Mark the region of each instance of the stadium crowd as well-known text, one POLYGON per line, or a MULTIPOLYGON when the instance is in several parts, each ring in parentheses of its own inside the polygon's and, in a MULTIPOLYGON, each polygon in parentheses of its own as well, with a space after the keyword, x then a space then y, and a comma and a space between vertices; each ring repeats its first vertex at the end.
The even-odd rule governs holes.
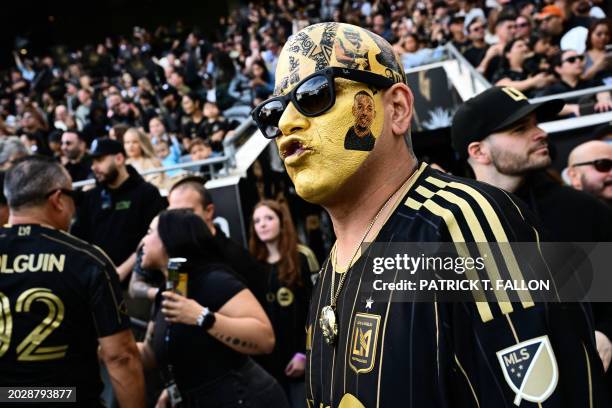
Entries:
MULTIPOLYGON (((146 170, 220 156, 224 151, 224 142, 249 115, 252 108, 273 94, 275 72, 281 48, 291 34, 320 21, 345 22, 367 28, 389 41, 407 69, 446 58, 445 44, 450 43, 492 84, 512 87, 531 97, 612 84, 611 23, 604 12, 611 6, 606 0, 508 1, 503 0, 311 1, 282 0, 245 5, 221 18, 213 36, 205 36, 196 28, 177 24, 152 28, 135 27, 130 34, 112 36, 74 50, 57 46, 52 53, 33 57, 25 48, 14 50, 14 65, 0 75, 0 169, 7 171, 26 156, 43 155, 61 163, 74 181, 96 178, 96 186, 80 194, 70 233, 105 250, 115 265, 125 294, 131 299, 146 300, 146 319, 152 318, 147 334, 139 348, 147 369, 160 365, 157 349, 163 347, 164 315, 188 326, 209 325, 199 305, 186 298, 160 294, 168 274, 164 266, 169 260, 155 254, 163 246, 168 256, 195 256, 201 243, 181 241, 168 225, 185 223, 184 229, 216 249, 204 263, 187 268, 213 270, 208 282, 193 282, 194 299, 215 299, 208 307, 220 309, 221 328, 209 333, 224 345, 189 327, 176 336, 185 342, 173 345, 173 349, 196 347, 196 340, 213 347, 218 371, 241 368, 240 374, 261 381, 240 392, 254 395, 263 389, 270 391, 259 403, 270 406, 305 406, 304 383, 305 349, 303 330, 309 298, 321 262, 307 246, 300 244, 287 204, 274 201, 279 195, 264 191, 247 222, 251 224, 248 250, 230 240, 214 224, 214 202, 202 185, 210 176, 208 168, 190 168, 140 176, 146 170), (255 363, 247 356, 272 352, 255 363), (249 316, 248 326, 233 315, 249 316), (229 265, 236 275, 216 265, 220 263, 229 265), (224 289, 211 295, 210 284, 224 289), (177 209, 191 208, 196 218, 177 209), (279 384, 285 394, 274 394, 279 384)), ((612 204, 612 155, 609 142, 593 141, 577 147, 568 158, 567 184, 612 204)), ((208 356, 196 355, 174 361, 174 373, 161 370, 165 388, 170 380, 191 391, 183 396, 194 401, 212 395, 199 385, 213 381, 220 372, 195 371, 193 364, 209 367, 208 356)), ((611 231, 605 229, 610 209, 589 201, 594 209, 587 225, 597 225, 597 234, 571 235, 588 227, 577 216, 575 228, 561 233, 566 240, 609 241, 611 231)), ((600 333, 600 354, 607 368, 612 354, 612 328, 606 319, 600 333)), ((591 96, 591 112, 612 111, 611 92, 603 91, 591 96)), ((520 150, 514 156, 498 157, 516 162, 488 163, 479 167, 476 176, 508 166, 520 166, 520 150)), ((149 384, 151 404, 172 398, 158 386, 149 384)), ((578 116, 587 113, 582 105, 566 104, 560 114, 578 116)), ((0 220, 4 225, 8 218, 5 197, 1 197, 0 220)), ((609 125, 595 137, 604 141, 611 136, 609 125)), ((467 141, 459 146, 458 156, 466 156, 467 141)), ((550 220, 550 226, 566 215, 560 212, 550 220)), ((575 197, 576 206, 586 205, 575 197)))

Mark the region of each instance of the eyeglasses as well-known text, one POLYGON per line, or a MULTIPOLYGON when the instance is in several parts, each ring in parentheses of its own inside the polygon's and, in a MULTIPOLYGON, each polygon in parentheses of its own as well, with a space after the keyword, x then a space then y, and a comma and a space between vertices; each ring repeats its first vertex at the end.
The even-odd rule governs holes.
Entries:
POLYGON ((478 26, 472 26, 470 29, 470 31, 475 32, 480 32, 484 30, 484 26, 480 25, 478 26))
POLYGON ((572 167, 589 165, 593 165, 595 169, 599 172, 605 173, 610 171, 612 168, 612 159, 600 159, 596 160, 574 164, 572 167))
POLYGON ((334 82, 334 78, 343 78, 373 86, 380 89, 390 88, 396 81, 384 76, 364 71, 335 67, 329 67, 310 75, 300 82, 286 95, 271 98, 258 105, 251 113, 253 119, 262 133, 267 138, 272 139, 280 135, 279 122, 282 115, 290 101, 300 113, 307 117, 316 117, 328 111, 335 103, 336 96, 334 82))
POLYGON ((51 190, 50 192, 46 193, 44 197, 47 198, 59 191, 62 194, 69 196, 72 200, 76 201, 78 195, 77 191, 62 188, 58 188, 58 189, 51 190))
POLYGON ((562 61, 563 63, 568 62, 572 64, 576 62, 577 61, 582 61, 584 60, 584 56, 582 55, 578 55, 576 56, 572 56, 567 58, 562 61))

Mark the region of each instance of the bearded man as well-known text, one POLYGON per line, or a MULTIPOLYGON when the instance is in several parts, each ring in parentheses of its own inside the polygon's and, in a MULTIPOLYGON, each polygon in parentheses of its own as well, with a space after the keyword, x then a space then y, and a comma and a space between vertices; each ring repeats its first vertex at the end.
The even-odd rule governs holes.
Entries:
POLYGON ((143 179, 134 168, 125 164, 126 156, 122 143, 111 139, 97 139, 91 152, 92 162, 91 169, 97 181, 96 187, 84 193, 82 198, 78 204, 76 221, 71 230, 72 234, 103 249, 117 267, 121 280, 125 280, 133 265, 133 255, 139 242, 144 236, 152 219, 167 206, 165 200, 160 194, 157 188, 143 179))

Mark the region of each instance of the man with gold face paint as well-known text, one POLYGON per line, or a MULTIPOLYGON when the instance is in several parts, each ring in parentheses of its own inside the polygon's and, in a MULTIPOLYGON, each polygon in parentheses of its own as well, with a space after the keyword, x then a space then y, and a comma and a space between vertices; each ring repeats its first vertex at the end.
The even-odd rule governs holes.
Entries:
MULTIPOLYGON (((373 289, 361 284, 368 273, 362 243, 417 242, 473 242, 535 241, 537 233, 526 209, 503 192, 491 186, 441 173, 416 159, 411 147, 410 126, 414 100, 400 63, 386 40, 360 27, 339 23, 323 23, 309 26, 290 37, 279 56, 274 96, 255 108, 252 115, 263 135, 276 141, 280 155, 300 197, 324 207, 330 214, 337 240, 322 269, 311 302, 307 331, 306 393, 309 407, 323 408, 332 407, 510 407, 514 403, 523 407, 587 407, 600 399, 599 360, 590 338, 586 311, 566 305, 562 308, 535 303, 528 292, 518 303, 509 303, 506 292, 495 293, 496 298, 464 303, 426 303, 394 302, 392 291, 385 300, 373 300, 373 289), (531 357, 515 367, 515 357, 497 358, 508 350, 531 357), (517 388, 522 376, 513 373, 533 365, 532 374, 517 388), (559 321, 575 323, 573 332, 554 325, 559 321), (548 362, 530 352, 537 346, 548 362), (572 356, 557 364, 557 356, 572 356)), ((488 264, 485 273, 521 273, 527 266, 511 253, 495 265, 488 264)))

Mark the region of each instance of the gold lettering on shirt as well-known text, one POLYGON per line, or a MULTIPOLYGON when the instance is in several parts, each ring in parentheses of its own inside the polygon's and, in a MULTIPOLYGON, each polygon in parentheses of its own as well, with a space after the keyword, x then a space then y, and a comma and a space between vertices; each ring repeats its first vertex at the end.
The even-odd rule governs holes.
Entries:
POLYGON ((64 272, 66 254, 58 254, 42 253, 40 254, 20 254, 11 259, 8 254, 0 254, 0 273, 6 273, 43 272, 64 272))

